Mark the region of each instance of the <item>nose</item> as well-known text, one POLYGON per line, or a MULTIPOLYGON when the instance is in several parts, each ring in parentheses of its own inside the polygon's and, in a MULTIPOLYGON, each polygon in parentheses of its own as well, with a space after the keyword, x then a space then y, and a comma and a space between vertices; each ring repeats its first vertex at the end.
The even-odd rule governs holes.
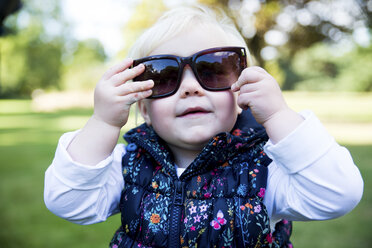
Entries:
POLYGON ((203 96, 205 92, 205 91, 201 86, 197 80, 190 66, 186 65, 184 69, 181 81, 181 84, 179 89, 180 95, 183 98, 190 96, 203 96))

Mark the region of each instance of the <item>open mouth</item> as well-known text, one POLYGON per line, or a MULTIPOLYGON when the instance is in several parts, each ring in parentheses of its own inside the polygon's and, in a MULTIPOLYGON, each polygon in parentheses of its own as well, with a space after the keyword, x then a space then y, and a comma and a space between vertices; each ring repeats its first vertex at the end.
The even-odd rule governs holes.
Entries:
POLYGON ((206 114, 211 112, 209 111, 208 111, 200 107, 196 107, 194 108, 190 108, 186 109, 183 113, 178 116, 178 117, 193 116, 206 114))

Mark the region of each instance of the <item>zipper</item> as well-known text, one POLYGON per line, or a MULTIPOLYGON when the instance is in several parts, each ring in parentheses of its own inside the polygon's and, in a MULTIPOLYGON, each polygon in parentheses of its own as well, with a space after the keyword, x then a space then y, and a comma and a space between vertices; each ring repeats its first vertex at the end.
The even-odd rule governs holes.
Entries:
MULTIPOLYGON (((206 161, 205 166, 197 168, 194 172, 183 174, 179 179, 175 170, 170 169, 153 149, 146 149, 148 145, 140 139, 136 139, 136 143, 144 149, 151 154, 151 155, 157 162, 162 164, 174 180, 174 190, 173 203, 170 211, 169 226, 168 248, 180 248, 180 229, 181 223, 182 211, 184 207, 185 195, 185 184, 184 180, 198 174, 207 168, 213 158, 210 158, 206 161)), ((264 137, 265 132, 259 132, 251 141, 250 139, 250 144, 254 143, 264 137)), ((215 152, 220 152, 221 149, 219 149, 215 152)))
POLYGON ((175 185, 175 188, 173 200, 173 206, 171 211, 170 212, 170 227, 169 232, 168 247, 171 248, 176 248, 180 247, 180 228, 182 213, 182 209, 184 208, 185 192, 185 182, 177 180, 174 185, 175 185))
POLYGON ((147 145, 146 143, 139 139, 137 139, 136 142, 139 146, 146 150, 157 162, 162 164, 165 168, 167 172, 169 172, 171 176, 174 180, 174 186, 173 205, 170 210, 169 227, 168 247, 173 248, 180 248, 180 227, 181 223, 182 211, 184 207, 185 195, 185 182, 179 180, 176 174, 174 169, 174 171, 168 168, 168 167, 158 155, 158 154, 151 149, 146 149, 147 145))

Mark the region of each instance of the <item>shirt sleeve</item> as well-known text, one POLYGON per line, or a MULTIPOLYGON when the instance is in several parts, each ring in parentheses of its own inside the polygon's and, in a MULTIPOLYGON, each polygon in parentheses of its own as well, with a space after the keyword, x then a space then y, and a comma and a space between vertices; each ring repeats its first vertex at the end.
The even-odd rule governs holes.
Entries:
POLYGON ((296 220, 325 220, 340 217, 353 209, 361 199, 363 191, 363 181, 360 172, 354 163, 348 150, 337 143, 311 111, 305 111, 300 114, 305 118, 305 121, 290 134, 275 145, 269 140, 265 147, 265 152, 274 161, 269 165, 268 182, 264 202, 267 207, 269 215, 273 222, 281 219, 296 220))
POLYGON ((68 153, 66 149, 70 143, 79 131, 64 134, 60 139, 58 144, 53 162, 48 168, 45 174, 44 191, 44 200, 48 209, 55 214, 69 221, 79 224, 90 224, 104 221, 110 216, 119 212, 119 204, 121 191, 124 185, 121 166, 121 159, 125 152, 125 148, 123 144, 116 145, 111 155, 94 166, 85 165, 74 161, 68 153))

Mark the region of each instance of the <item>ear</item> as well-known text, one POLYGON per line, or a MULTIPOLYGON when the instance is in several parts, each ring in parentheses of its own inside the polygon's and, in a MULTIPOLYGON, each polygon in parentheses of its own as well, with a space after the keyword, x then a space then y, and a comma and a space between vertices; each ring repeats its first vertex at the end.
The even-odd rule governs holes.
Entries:
POLYGON ((147 125, 151 126, 151 120, 149 114, 148 108, 148 104, 149 104, 146 99, 144 99, 142 100, 137 102, 138 110, 140 111, 141 115, 145 121, 147 125))

